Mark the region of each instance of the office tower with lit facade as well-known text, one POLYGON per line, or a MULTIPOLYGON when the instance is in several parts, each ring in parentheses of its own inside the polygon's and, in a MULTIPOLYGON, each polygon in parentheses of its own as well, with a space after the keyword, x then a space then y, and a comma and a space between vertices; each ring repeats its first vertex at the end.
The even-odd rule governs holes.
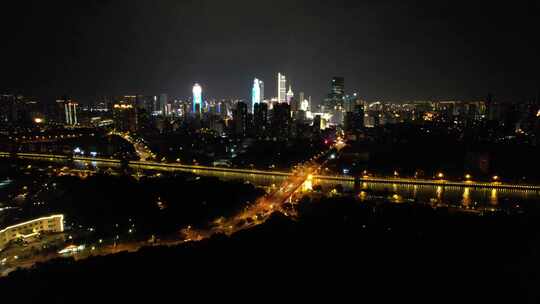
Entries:
POLYGON ((78 124, 77 115, 77 111, 78 103, 77 103, 70 100, 68 102, 64 104, 66 121, 66 125, 71 126, 77 125, 78 124))
POLYGON ((261 96, 261 88, 260 86, 262 82, 256 78, 255 77, 252 89, 251 108, 250 110, 253 114, 254 112, 255 105, 259 104, 262 101, 261 96))
POLYGON ((193 113, 196 114, 200 114, 202 111, 202 87, 197 83, 195 83, 192 90, 193 96, 193 113))
POLYGON ((278 97, 277 95, 278 101, 278 103, 285 103, 286 101, 286 92, 287 94, 286 87, 286 78, 284 74, 278 73, 278 78, 277 89, 278 97))

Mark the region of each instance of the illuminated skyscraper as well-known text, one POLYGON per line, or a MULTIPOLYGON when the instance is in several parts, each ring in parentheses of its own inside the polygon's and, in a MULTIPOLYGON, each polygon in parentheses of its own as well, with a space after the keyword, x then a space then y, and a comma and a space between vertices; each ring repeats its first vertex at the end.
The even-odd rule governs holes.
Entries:
POLYGON ((195 83, 192 90, 193 94, 193 113, 201 113, 202 105, 202 87, 197 83, 195 83))
POLYGON ((252 91, 252 98, 251 111, 253 114, 255 106, 255 105, 260 103, 261 101, 261 89, 260 87, 261 81, 259 81, 256 77, 254 80, 252 91))
POLYGON ((300 92, 299 95, 299 104, 300 110, 304 111, 308 111, 309 109, 309 102, 306 98, 305 100, 305 96, 304 92, 300 92))
POLYGON ((78 124, 77 117, 77 110, 78 104, 74 102, 70 101, 68 101, 68 102, 64 104, 65 110, 66 124, 71 126, 76 125, 78 124))
POLYGON ((342 101, 344 97, 344 90, 345 92, 344 83, 344 78, 342 77, 333 77, 332 81, 331 90, 331 95, 335 100, 342 101))
POLYGON ((277 89, 278 95, 278 102, 281 103, 285 103, 286 101, 286 77, 280 73, 278 73, 278 85, 277 89))
POLYGON ((117 130, 121 131, 125 131, 136 132, 138 123, 137 114, 137 108, 131 104, 122 101, 113 105, 113 114, 114 126, 117 130))
POLYGON ((292 90, 292 88, 289 84, 289 89, 286 95, 286 99, 287 103, 291 104, 291 102, 294 96, 294 94, 292 90))
POLYGON ((325 110, 329 111, 340 110, 344 107, 344 97, 345 99, 344 90, 344 77, 333 77, 331 83, 331 89, 330 93, 326 99, 325 97, 324 104, 325 110))
POLYGON ((265 96, 264 93, 264 82, 261 80, 259 80, 260 96, 260 100, 261 102, 264 101, 265 96))

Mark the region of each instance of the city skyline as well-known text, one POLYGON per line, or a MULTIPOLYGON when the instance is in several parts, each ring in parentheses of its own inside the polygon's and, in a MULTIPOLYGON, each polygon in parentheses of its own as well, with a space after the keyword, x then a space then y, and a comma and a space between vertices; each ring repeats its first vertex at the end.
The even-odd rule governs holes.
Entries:
POLYGON ((46 301, 69 303, 83 297, 97 303, 111 302, 111 295, 124 303, 148 294, 158 302, 176 302, 213 295, 221 300, 259 302, 269 294, 297 294, 306 299, 327 294, 333 303, 355 298, 384 304, 387 294, 404 302, 465 301, 473 302, 538 303, 540 270, 540 171, 537 166, 540 149, 540 48, 537 44, 540 1, 486 2, 474 1, 320 0, 224 0, 29 1, 4 3, 0 23, 0 277, 1 296, 19 303, 46 301))

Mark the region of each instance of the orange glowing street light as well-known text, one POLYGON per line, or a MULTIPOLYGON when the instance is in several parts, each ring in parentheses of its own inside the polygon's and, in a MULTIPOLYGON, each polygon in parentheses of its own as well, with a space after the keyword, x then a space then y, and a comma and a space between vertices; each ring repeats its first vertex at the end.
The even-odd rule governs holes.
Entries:
POLYGON ((444 174, 441 172, 440 171, 437 175, 437 177, 441 179, 444 178, 444 174))
POLYGON ((499 180, 499 176, 495 175, 492 177, 493 181, 498 181, 499 180))
POLYGON ((465 179, 469 180, 473 177, 469 174, 466 174, 465 177, 465 179))

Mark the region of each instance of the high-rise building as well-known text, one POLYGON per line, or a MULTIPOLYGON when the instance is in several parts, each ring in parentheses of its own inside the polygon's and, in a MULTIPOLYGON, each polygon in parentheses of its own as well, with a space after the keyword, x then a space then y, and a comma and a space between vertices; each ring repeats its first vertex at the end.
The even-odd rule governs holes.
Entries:
POLYGON ((299 92, 298 96, 298 100, 301 110, 302 108, 302 104, 305 98, 304 92, 299 92))
POLYGON ((320 134, 321 128, 321 115, 315 115, 313 119, 313 133, 318 134, 320 134))
MULTIPOLYGON (((4 95, 0 95, 0 124, 12 125, 16 125, 20 126, 32 123, 32 118, 38 114, 42 116, 39 112, 41 107, 40 103, 35 99, 17 95, 6 94, 4 95)), ((59 121, 64 122, 63 111, 59 121)))
POLYGON ((252 89, 251 109, 250 109, 252 113, 254 113, 254 109, 256 104, 260 103, 262 101, 261 96, 261 87, 260 87, 262 82, 256 78, 255 77, 252 89))
POLYGON ((147 98, 143 95, 139 95, 141 94, 137 95, 136 94, 136 98, 135 103, 136 107, 140 109, 144 109, 149 112, 150 112, 151 108, 150 103, 147 98))
POLYGON ((343 100, 344 95, 345 93, 344 82, 344 78, 342 77, 334 77, 332 78, 331 91, 331 96, 337 100, 343 100))
POLYGON ((289 90, 287 91, 286 98, 287 103, 291 104, 291 102, 294 96, 294 93, 293 93, 291 85, 289 85, 289 90))
POLYGON ((268 104, 266 103, 263 102, 256 104, 254 110, 254 122, 255 134, 259 136, 263 135, 265 132, 267 128, 268 124, 268 104))
POLYGON ((168 102, 168 95, 164 93, 161 93, 159 97, 159 107, 158 111, 160 111, 162 115, 166 115, 166 106, 168 102))
POLYGON ((310 108, 310 103, 309 101, 312 98, 310 97, 309 96, 309 100, 307 99, 306 98, 305 100, 304 95, 302 91, 300 94, 300 110, 305 111, 307 112, 310 108))
POLYGON ((274 137, 281 139, 286 139, 289 137, 291 129, 291 109, 289 104, 285 103, 276 103, 273 108, 271 118, 271 131, 274 137))
POLYGON ((43 110, 42 106, 36 98, 8 94, 6 95, 0 95, 0 123, 7 125, 27 126, 33 122, 33 118, 39 117, 43 117, 43 110))
POLYGON ((343 100, 343 107, 345 110, 346 111, 354 111, 354 108, 357 103, 358 105, 359 99, 358 95, 359 94, 355 93, 351 95, 345 95, 344 99, 343 100))
POLYGON ((264 93, 264 82, 261 80, 259 80, 260 96, 260 100, 261 102, 264 101, 265 96, 264 93))
POLYGON ((117 130, 122 131, 128 131, 133 132, 137 131, 138 124, 137 113, 137 108, 133 105, 125 102, 121 102, 113 105, 113 115, 114 125, 117 130))
POLYGON ((197 83, 195 83, 192 90, 193 96, 193 113, 197 113, 200 114, 202 110, 202 87, 197 83))
POLYGON ((126 95, 122 97, 119 99, 129 104, 131 104, 135 106, 137 105, 137 96, 135 95, 126 95))
POLYGON ((66 113, 66 105, 69 101, 67 97, 63 96, 65 97, 59 98, 57 99, 53 110, 53 120, 57 123, 61 124, 65 124, 67 120, 66 113))
POLYGON ((66 121, 66 125, 73 126, 78 124, 77 117, 77 111, 78 103, 77 103, 70 100, 64 104, 66 121))
POLYGON ((8 124, 13 123, 17 120, 17 98, 15 95, 5 94, 4 95, 0 95, 0 123, 4 124, 8 124))
POLYGON ((326 111, 333 111, 337 110, 341 111, 344 105, 344 77, 333 77, 331 83, 330 93, 328 94, 327 98, 325 98, 323 106, 326 111))
POLYGON ((247 134, 248 124, 248 108, 246 103, 244 102, 238 102, 235 111, 233 112, 234 130, 236 135, 239 136, 244 136, 247 134))
POLYGON ((154 114, 159 112, 159 107, 158 98, 157 96, 153 96, 152 101, 152 111, 154 114))
POLYGON ((353 111, 347 111, 345 117, 345 124, 344 122, 345 131, 350 132, 354 132, 361 131, 364 127, 364 108, 362 104, 358 104, 354 105, 353 111))
POLYGON ((278 73, 278 83, 277 90, 278 96, 277 96, 279 104, 280 103, 285 103, 286 101, 286 78, 284 74, 278 73))

